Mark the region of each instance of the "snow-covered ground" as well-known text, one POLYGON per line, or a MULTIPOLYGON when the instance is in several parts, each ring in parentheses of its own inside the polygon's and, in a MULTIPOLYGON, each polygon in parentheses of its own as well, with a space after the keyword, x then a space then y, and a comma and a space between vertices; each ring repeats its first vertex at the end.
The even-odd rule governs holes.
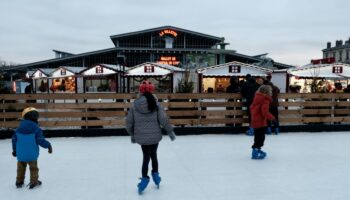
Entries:
POLYGON ((160 189, 156 189, 152 182, 142 196, 138 196, 136 187, 140 173, 142 154, 139 146, 131 144, 129 137, 70 138, 49 138, 54 148, 54 152, 51 156, 42 148, 39 160, 40 178, 43 182, 42 187, 32 190, 25 188, 18 189, 14 186, 16 173, 16 159, 11 156, 11 145, 10 140, 0 140, 0 195, 2 200, 129 200, 137 199, 162 200, 273 200, 350 200, 349 182, 350 178, 350 132, 325 132, 321 133, 283 133, 277 136, 267 136, 264 149, 269 154, 265 160, 250 160, 250 148, 253 137, 242 135, 215 135, 179 136, 175 142, 171 142, 166 136, 160 144, 158 152, 159 156, 160 172, 163 180, 160 189))

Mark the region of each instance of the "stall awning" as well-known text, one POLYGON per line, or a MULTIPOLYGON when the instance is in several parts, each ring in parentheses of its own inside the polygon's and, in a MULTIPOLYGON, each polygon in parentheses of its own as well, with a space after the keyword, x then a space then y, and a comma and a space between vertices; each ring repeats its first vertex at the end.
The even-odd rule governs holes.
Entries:
POLYGON ((340 76, 336 74, 320 74, 316 75, 312 73, 314 72, 308 71, 293 71, 295 72, 291 72, 288 74, 302 78, 318 78, 335 79, 344 79, 344 77, 342 76, 340 76))
POLYGON ((296 68, 288 70, 288 74, 299 77, 304 78, 315 78, 336 79, 348 79, 350 74, 350 66, 346 64, 338 63, 334 63, 336 64, 326 64, 312 65, 308 65, 298 68, 296 68))
MULTIPOLYGON (((203 74, 203 77, 228 77, 235 76, 240 77, 244 77, 248 74, 243 73, 245 74, 241 73, 236 73, 234 74, 203 74)), ((251 76, 256 77, 264 77, 268 75, 266 74, 262 74, 263 73, 259 74, 251 74, 251 76)))
POLYGON ((227 63, 203 68, 197 70, 198 73, 203 75, 204 76, 247 76, 245 75, 250 74, 253 76, 266 76, 271 73, 272 73, 272 70, 260 67, 255 65, 243 63, 235 61, 227 63))
POLYGON ((162 64, 155 63, 151 63, 147 62, 128 69, 125 75, 126 76, 165 76, 171 74, 175 72, 184 72, 185 70, 174 66, 162 64))

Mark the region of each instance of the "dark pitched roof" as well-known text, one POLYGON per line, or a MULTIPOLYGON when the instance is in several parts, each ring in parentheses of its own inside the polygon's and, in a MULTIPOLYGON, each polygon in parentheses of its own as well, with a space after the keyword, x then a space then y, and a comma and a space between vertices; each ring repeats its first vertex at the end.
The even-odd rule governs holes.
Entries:
POLYGON ((75 54, 71 56, 67 57, 50 59, 36 62, 25 64, 15 66, 4 69, 5 71, 8 70, 16 70, 29 67, 32 67, 36 65, 46 64, 55 62, 68 60, 76 58, 80 58, 85 56, 94 55, 99 53, 103 53, 115 51, 117 49, 113 47, 113 48, 104 49, 100 50, 83 53, 79 54, 75 54))
POLYGON ((112 39, 120 38, 140 34, 151 32, 158 31, 166 29, 170 29, 173 30, 187 33, 199 36, 204 37, 215 40, 219 40, 217 41, 222 42, 224 41, 224 37, 218 37, 201 33, 176 27, 167 25, 168 26, 163 26, 155 28, 148 29, 139 31, 132 32, 121 34, 113 35, 109 37, 112 39))

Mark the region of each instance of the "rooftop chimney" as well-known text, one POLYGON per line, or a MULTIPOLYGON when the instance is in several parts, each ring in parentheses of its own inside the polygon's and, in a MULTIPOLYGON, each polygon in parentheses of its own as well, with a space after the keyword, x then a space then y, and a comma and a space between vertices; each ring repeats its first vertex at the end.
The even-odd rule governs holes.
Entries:
POLYGON ((337 40, 336 43, 336 47, 341 46, 342 46, 343 42, 342 40, 337 40))
POLYGON ((331 48, 331 42, 327 42, 327 49, 331 48))

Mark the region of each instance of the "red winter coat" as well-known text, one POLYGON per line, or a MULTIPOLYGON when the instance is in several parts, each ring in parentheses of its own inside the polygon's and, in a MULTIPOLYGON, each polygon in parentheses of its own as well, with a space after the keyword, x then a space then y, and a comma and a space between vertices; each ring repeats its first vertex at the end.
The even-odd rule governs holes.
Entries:
POLYGON ((272 97, 269 96, 265 94, 258 92, 256 92, 255 95, 252 105, 250 106, 251 116, 251 127, 254 128, 259 128, 266 127, 267 125, 267 119, 272 120, 276 119, 275 118, 269 111, 269 107, 271 102, 272 102, 272 97))

